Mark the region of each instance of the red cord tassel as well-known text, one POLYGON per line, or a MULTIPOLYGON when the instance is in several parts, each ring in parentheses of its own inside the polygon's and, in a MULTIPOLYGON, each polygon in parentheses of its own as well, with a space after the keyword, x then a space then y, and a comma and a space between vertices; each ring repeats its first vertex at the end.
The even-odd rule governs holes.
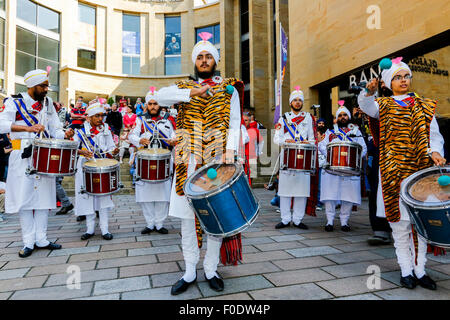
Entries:
POLYGON ((229 265, 237 265, 239 261, 242 262, 242 245, 241 234, 237 234, 237 235, 223 239, 221 249, 220 251, 221 261, 224 266, 229 265))

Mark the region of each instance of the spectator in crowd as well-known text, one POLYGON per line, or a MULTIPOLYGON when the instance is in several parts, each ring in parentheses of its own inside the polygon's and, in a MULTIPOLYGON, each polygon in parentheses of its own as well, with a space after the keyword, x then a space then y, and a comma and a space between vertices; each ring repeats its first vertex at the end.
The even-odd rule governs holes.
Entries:
POLYGON ((71 125, 71 117, 70 113, 73 108, 74 108, 74 104, 71 103, 70 105, 70 109, 66 112, 65 121, 65 127, 70 127, 71 125))
POLYGON ((327 130, 325 120, 323 118, 319 118, 317 121, 317 130, 321 132, 322 134, 326 132, 327 130))
POLYGON ((62 103, 58 102, 53 102, 54 107, 58 115, 60 121, 64 128, 65 125, 66 117, 67 110, 64 107, 62 103))
POLYGON ((266 129, 262 123, 256 120, 255 115, 253 111, 251 111, 250 113, 249 111, 250 117, 250 121, 251 123, 256 122, 257 128, 259 130, 266 129))
POLYGON ((61 202, 61 208, 57 213, 56 211, 56 215, 64 215, 70 212, 74 207, 70 200, 69 199, 62 185, 62 181, 64 177, 60 176, 61 177, 56 177, 56 192, 57 200, 61 202))
MULTIPOLYGON (((322 169, 323 171, 326 164, 326 154, 322 154, 321 149, 318 150, 319 170, 319 177, 318 182, 319 180, 318 191, 318 199, 320 199, 320 187, 322 171, 322 169)), ((318 143, 320 143, 325 139, 327 130, 325 125, 325 121, 323 119, 319 119, 317 123, 317 129, 318 143)), ((321 210, 323 209, 323 203, 319 201, 318 202, 316 209, 320 211, 321 210)))
POLYGON ((135 107, 136 115, 139 116, 143 114, 144 110, 144 105, 141 100, 141 98, 137 98, 137 103, 136 101, 135 107))
POLYGON ((123 121, 121 113, 118 111, 118 107, 116 103, 112 103, 111 110, 108 114, 106 119, 106 123, 110 126, 115 135, 120 136, 120 133, 123 125, 123 121))
POLYGON ((249 143, 245 145, 245 152, 248 157, 250 168, 250 173, 252 178, 257 176, 257 159, 262 153, 264 142, 263 138, 259 131, 257 122, 251 120, 252 118, 250 114, 244 112, 243 118, 247 131, 249 138, 249 143))
POLYGON ((10 153, 13 151, 11 142, 9 138, 9 134, 0 134, 0 181, 6 181, 7 174, 8 168, 8 164, 10 153))
POLYGON ((136 147, 128 140, 128 137, 130 133, 130 130, 125 128, 122 133, 120 137, 120 146, 119 159, 120 163, 123 163, 123 159, 125 152, 127 148, 130 154, 129 164, 131 167, 134 161, 134 155, 136 151, 136 147))
POLYGON ((133 113, 131 106, 128 106, 126 109, 126 113, 123 117, 123 121, 124 129, 131 131, 134 127, 136 124, 136 118, 137 118, 136 114, 133 113))
POLYGON ((86 109, 81 101, 77 101, 76 105, 75 106, 70 112, 71 119, 71 123, 70 128, 75 129, 81 129, 86 119, 86 109))
POLYGON ((122 97, 119 101, 119 108, 118 110, 123 116, 126 112, 126 108, 128 105, 127 101, 123 95, 122 97))

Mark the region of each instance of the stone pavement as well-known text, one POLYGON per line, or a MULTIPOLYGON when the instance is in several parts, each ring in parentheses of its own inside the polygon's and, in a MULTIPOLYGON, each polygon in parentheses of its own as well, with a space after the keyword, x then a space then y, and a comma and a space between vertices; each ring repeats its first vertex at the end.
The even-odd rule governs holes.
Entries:
POLYGON ((225 292, 218 293, 211 290, 204 278, 201 259, 198 268, 198 282, 183 295, 175 297, 170 296, 170 288, 183 274, 184 266, 181 249, 180 221, 169 217, 165 225, 169 230, 169 235, 154 234, 143 236, 139 233, 145 225, 140 207, 136 204, 132 195, 114 196, 116 207, 110 219, 110 230, 115 238, 110 241, 103 240, 97 226, 96 236, 87 241, 81 241, 80 237, 85 230, 85 222, 77 223, 74 215, 56 216, 52 212, 49 219, 48 232, 49 240, 62 244, 64 249, 51 252, 45 250, 35 251, 32 256, 25 259, 19 258, 17 253, 22 247, 18 215, 6 215, 5 222, 0 222, 0 299, 205 299, 266 300, 341 299, 373 300, 416 299, 450 299, 450 256, 442 257, 428 256, 428 274, 438 282, 438 291, 430 291, 419 287, 413 290, 402 289, 399 284, 400 273, 392 246, 372 247, 365 241, 371 234, 366 201, 350 220, 352 231, 347 233, 341 232, 338 220, 332 233, 323 232, 325 219, 323 210, 318 212, 318 218, 306 217, 304 221, 311 229, 305 230, 290 228, 275 230, 274 225, 279 222, 279 215, 269 203, 273 193, 258 188, 255 192, 261 202, 262 208, 257 221, 243 235, 244 263, 236 267, 220 265, 218 270, 225 279, 225 292), (381 271, 381 280, 377 289, 369 289, 367 283, 373 266, 377 266, 381 271), (79 288, 69 289, 74 270, 80 270, 81 283, 79 288))

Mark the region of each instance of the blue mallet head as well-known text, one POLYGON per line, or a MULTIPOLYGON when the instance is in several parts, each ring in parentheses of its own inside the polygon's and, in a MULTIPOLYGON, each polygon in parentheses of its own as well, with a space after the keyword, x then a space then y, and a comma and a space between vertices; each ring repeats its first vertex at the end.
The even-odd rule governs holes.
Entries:
POLYGON ((392 67, 392 63, 391 59, 387 58, 385 58, 381 60, 379 65, 381 70, 387 70, 391 68, 392 67))
POLYGON ((227 85, 226 88, 226 93, 231 94, 229 95, 233 94, 235 89, 234 86, 230 85, 227 85))
POLYGON ((217 172, 214 168, 210 168, 207 172, 207 177, 212 180, 216 179, 217 177, 217 172))
POLYGON ((450 176, 444 175, 443 175, 438 178, 438 182, 440 186, 446 186, 450 185, 450 176))

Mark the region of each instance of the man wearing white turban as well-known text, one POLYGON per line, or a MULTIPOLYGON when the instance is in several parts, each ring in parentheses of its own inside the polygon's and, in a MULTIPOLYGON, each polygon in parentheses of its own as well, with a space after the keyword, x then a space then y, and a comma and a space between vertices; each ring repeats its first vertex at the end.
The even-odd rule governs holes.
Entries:
MULTIPOLYGON (((326 212, 327 220, 325 228, 326 232, 331 232, 334 228, 335 209, 339 200, 341 203, 340 216, 341 230, 345 232, 351 231, 348 223, 351 213, 353 205, 361 205, 361 182, 360 176, 353 176, 347 177, 330 174, 324 170, 321 175, 320 192, 320 201, 324 203, 326 212)), ((365 157, 367 150, 366 145, 358 126, 350 123, 351 115, 350 111, 344 106, 344 101, 339 101, 339 107, 335 115, 337 123, 334 125, 334 129, 327 131, 325 137, 319 144, 319 149, 322 154, 327 154, 327 147, 329 143, 343 141, 352 141, 362 146, 362 157, 365 157)))
POLYGON ((6 186, 5 201, 5 213, 19 213, 24 248, 19 253, 20 258, 28 257, 36 248, 53 250, 62 248, 60 244, 52 243, 47 240, 47 229, 48 215, 51 210, 56 208, 56 184, 55 177, 44 176, 36 174, 26 174, 27 169, 31 164, 31 143, 37 136, 43 134, 46 138, 69 139, 74 135, 72 128, 64 132, 51 98, 47 96, 49 84, 48 77, 51 68, 47 67, 47 71, 41 70, 34 70, 29 72, 23 77, 28 90, 5 99, 4 105, 0 110, 0 134, 10 133, 13 147, 9 160, 9 167, 6 186))
POLYGON ((81 236, 81 240, 86 240, 95 235, 95 224, 96 212, 99 212, 99 223, 103 239, 108 240, 113 239, 113 235, 109 233, 108 226, 109 212, 114 206, 111 195, 98 196, 96 195, 90 195, 82 191, 83 177, 83 163, 94 158, 110 158, 119 153, 119 149, 115 145, 110 127, 103 120, 105 112, 104 104, 107 102, 104 98, 99 101, 92 104, 87 107, 86 112, 88 117, 81 129, 77 131, 74 137, 80 144, 78 153, 80 156, 77 163, 77 171, 75 177, 75 216, 86 216, 86 224, 87 228, 86 232, 81 236))

